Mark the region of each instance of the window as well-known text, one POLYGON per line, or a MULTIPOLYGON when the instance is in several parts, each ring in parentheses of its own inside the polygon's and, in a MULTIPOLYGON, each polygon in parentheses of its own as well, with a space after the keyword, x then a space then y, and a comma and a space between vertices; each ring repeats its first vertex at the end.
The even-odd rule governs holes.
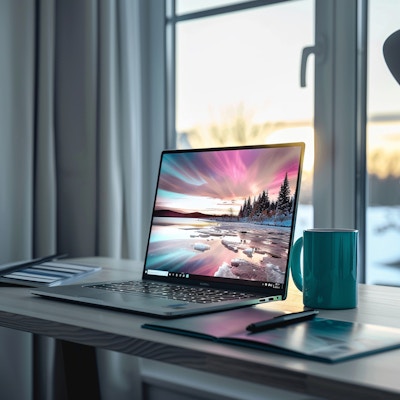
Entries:
POLYGON ((368 260, 366 278, 367 283, 391 285, 400 285, 400 132, 400 86, 391 74, 385 62, 382 50, 384 42, 388 36, 400 29, 400 3, 395 0, 369 0, 368 59, 367 135, 368 198, 367 221, 367 235, 366 258, 368 260))
POLYGON ((302 48, 314 42, 314 8, 312 0, 272 3, 267 1, 256 7, 249 7, 253 2, 224 1, 202 2, 178 1, 176 3, 177 16, 175 30, 175 108, 176 147, 180 148, 272 143, 291 141, 306 141, 306 150, 300 202, 302 211, 298 213, 297 234, 307 227, 312 227, 312 196, 314 95, 313 86, 313 69, 310 63, 307 73, 308 87, 300 87, 300 67, 302 48), (203 12, 206 4, 214 6, 209 15, 185 14, 184 11, 199 11, 195 6, 200 5, 203 12), (228 4, 222 12, 213 13, 221 3, 228 4), (243 9, 237 10, 230 7, 232 3, 241 4, 243 9))
POLYGON ((396 251, 400 236, 400 146, 400 89, 384 62, 382 54, 383 42, 389 34, 400 28, 399 12, 400 6, 397 0, 295 0, 289 1, 267 0, 248 1, 220 0, 211 1, 176 0, 176 13, 169 15, 167 26, 171 33, 170 71, 169 102, 169 125, 170 145, 178 147, 201 147, 301 140, 306 142, 307 150, 296 236, 300 235, 303 229, 314 225, 318 227, 355 228, 360 229, 360 282, 400 285, 400 250, 396 251), (300 87, 300 67, 302 50, 315 45, 306 69, 306 87, 300 87))

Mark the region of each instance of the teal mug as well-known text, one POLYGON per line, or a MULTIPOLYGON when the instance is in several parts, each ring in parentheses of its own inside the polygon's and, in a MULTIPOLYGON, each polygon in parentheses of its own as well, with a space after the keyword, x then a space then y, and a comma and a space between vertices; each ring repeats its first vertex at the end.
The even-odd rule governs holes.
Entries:
POLYGON ((357 304, 357 280, 358 246, 358 231, 349 229, 308 229, 303 231, 303 237, 298 238, 291 250, 290 259, 290 264, 293 280, 298 289, 303 292, 303 302, 306 307, 325 309, 340 309, 355 308, 357 304), (303 249, 303 261, 301 269, 301 253, 303 249))

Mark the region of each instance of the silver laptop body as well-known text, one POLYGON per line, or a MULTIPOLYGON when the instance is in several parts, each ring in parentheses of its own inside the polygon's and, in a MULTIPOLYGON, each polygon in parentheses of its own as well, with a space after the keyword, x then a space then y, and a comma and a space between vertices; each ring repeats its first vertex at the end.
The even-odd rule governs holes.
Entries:
POLYGON ((289 271, 288 264, 290 250, 293 240, 304 153, 304 142, 282 144, 218 148, 182 150, 166 150, 162 152, 146 253, 141 282, 103 282, 38 288, 30 291, 34 294, 51 298, 164 317, 177 317, 242 307, 286 298, 289 271))

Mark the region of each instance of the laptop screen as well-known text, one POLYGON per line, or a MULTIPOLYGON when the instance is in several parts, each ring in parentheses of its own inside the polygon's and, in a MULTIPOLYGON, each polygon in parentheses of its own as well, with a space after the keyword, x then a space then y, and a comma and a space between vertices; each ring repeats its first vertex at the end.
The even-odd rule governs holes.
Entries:
POLYGON ((280 290, 284 289, 287 279, 289 250, 292 243, 304 152, 304 143, 189 150, 167 150, 162 153, 150 232, 143 274, 143 278, 179 281, 228 284, 262 289, 269 288, 280 290))

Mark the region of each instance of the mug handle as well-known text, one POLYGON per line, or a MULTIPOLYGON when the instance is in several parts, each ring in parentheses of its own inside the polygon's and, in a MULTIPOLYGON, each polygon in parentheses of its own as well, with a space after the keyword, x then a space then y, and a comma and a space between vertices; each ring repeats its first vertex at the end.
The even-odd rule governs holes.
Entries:
POLYGON ((301 291, 303 291, 303 279, 300 266, 301 260, 301 252, 303 245, 303 239, 301 236, 295 243, 292 248, 291 250, 290 259, 290 268, 292 275, 293 280, 297 288, 301 291))

